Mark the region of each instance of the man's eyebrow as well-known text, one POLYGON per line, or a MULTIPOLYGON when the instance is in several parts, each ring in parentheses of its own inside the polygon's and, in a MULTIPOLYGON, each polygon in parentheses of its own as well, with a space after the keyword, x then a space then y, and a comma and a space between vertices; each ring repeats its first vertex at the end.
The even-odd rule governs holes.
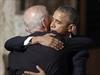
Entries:
POLYGON ((57 19, 54 20, 58 21, 56 22, 63 23, 57 19))

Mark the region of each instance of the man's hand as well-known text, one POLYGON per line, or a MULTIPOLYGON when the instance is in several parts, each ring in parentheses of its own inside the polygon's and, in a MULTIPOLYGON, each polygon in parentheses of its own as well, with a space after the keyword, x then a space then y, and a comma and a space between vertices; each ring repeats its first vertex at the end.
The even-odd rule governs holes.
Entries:
POLYGON ((56 36, 53 34, 47 34, 42 36, 38 36, 37 35, 36 40, 38 40, 38 44, 39 43, 42 45, 50 47, 55 49, 58 50, 62 49, 64 47, 62 42, 59 40, 51 36, 56 36))
POLYGON ((37 73, 29 71, 23 71, 25 72, 21 75, 46 75, 44 71, 38 66, 36 66, 39 71, 39 73, 37 73))

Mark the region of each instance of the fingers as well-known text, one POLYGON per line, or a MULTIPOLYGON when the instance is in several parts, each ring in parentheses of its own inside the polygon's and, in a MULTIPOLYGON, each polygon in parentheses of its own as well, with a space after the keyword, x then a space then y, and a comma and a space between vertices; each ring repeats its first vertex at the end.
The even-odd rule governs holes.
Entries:
POLYGON ((37 65, 36 68, 40 71, 38 73, 29 71, 23 71, 25 72, 21 75, 46 75, 44 71, 37 65))
POLYGON ((55 38, 51 36, 49 35, 51 35, 55 36, 56 35, 51 33, 49 34, 44 35, 44 36, 41 40, 41 42, 38 42, 41 44, 55 49, 58 50, 62 49, 64 47, 62 42, 55 38))
POLYGON ((37 73, 29 71, 24 71, 24 74, 21 75, 35 75, 37 73))
POLYGON ((56 39, 54 39, 50 45, 50 47, 55 48, 53 49, 59 50, 63 48, 64 47, 62 42, 56 39))
POLYGON ((37 65, 36 67, 39 71, 38 75, 46 75, 43 69, 42 69, 37 65))
POLYGON ((39 72, 43 72, 43 71, 37 64, 36 67, 39 71, 39 72))
POLYGON ((49 33, 44 36, 56 36, 56 35, 52 33, 49 33))
POLYGON ((59 41, 58 41, 58 44, 57 42, 56 46, 60 51, 63 47, 64 49, 63 42, 59 41))

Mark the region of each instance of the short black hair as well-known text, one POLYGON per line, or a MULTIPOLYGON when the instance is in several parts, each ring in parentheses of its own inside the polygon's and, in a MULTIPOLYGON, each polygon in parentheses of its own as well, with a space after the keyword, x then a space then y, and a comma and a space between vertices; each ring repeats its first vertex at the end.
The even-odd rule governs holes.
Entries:
POLYGON ((79 22, 79 17, 78 13, 75 8, 74 8, 69 5, 63 5, 59 7, 56 9, 62 12, 65 12, 66 14, 66 12, 70 14, 70 19, 71 23, 78 24, 79 22))

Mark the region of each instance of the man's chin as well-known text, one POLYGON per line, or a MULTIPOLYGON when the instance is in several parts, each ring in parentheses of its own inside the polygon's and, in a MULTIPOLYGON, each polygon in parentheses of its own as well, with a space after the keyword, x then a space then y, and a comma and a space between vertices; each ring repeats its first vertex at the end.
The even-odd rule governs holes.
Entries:
POLYGON ((52 32, 57 32, 54 30, 49 30, 52 32))

